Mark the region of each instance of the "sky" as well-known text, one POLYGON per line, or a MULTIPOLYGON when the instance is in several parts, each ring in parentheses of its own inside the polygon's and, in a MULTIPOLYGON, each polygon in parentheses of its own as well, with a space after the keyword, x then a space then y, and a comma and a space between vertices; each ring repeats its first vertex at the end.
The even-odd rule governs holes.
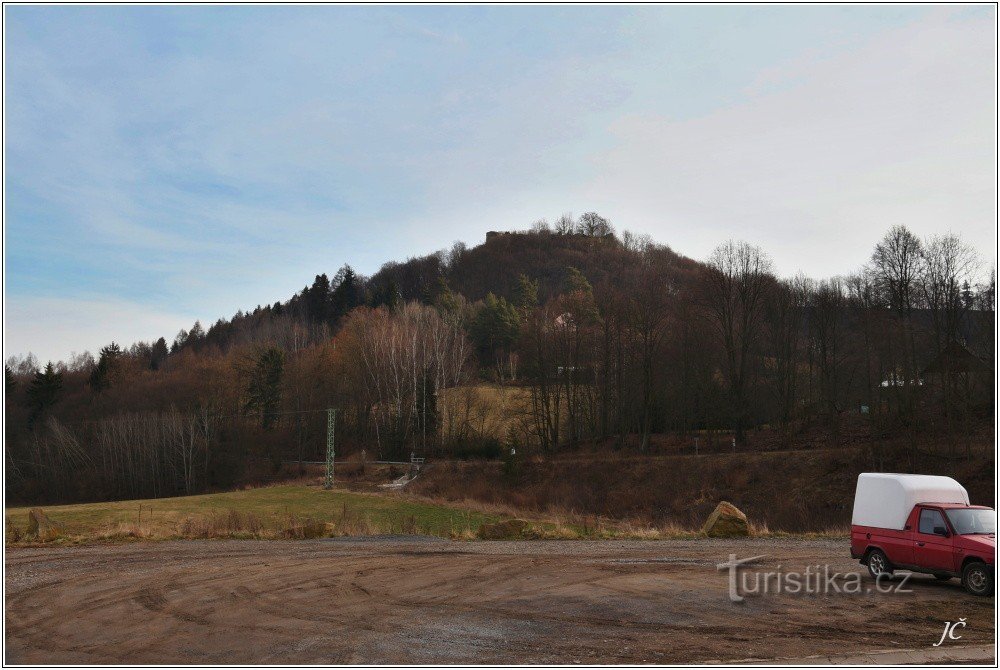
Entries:
POLYGON ((621 229, 648 235, 687 256, 703 260, 725 239, 743 239, 767 250, 779 275, 846 275, 866 262, 876 241, 894 224, 905 224, 921 237, 954 232, 995 265, 997 242, 996 7, 881 6, 451 7, 254 7, 5 6, 4 355, 32 352, 43 362, 117 342, 153 339, 293 295, 321 272, 332 275, 344 262, 369 275, 385 262, 433 252, 459 241, 478 245, 488 230, 524 229, 537 219, 596 210, 621 229))

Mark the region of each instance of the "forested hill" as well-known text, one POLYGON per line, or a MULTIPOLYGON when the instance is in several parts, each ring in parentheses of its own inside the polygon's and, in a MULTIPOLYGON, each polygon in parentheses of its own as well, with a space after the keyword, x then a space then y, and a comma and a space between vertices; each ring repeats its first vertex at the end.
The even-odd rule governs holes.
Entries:
POLYGON ((792 427, 823 421, 836 442, 843 414, 865 408, 865 420, 881 434, 902 430, 970 431, 993 404, 990 381, 996 278, 979 272, 975 252, 951 234, 921 241, 901 226, 889 231, 866 263, 844 279, 777 278, 765 251, 741 242, 725 242, 702 264, 642 237, 613 233, 607 220, 593 213, 516 233, 492 232, 482 244, 387 264, 370 278, 357 275, 349 266, 321 275, 292 298, 143 344, 105 346, 98 354, 42 367, 31 358, 12 358, 5 366, 7 491, 19 501, 144 497, 222 488, 251 480, 286 459, 323 456, 326 407, 339 407, 338 444, 346 452, 365 448, 370 455, 497 456, 508 444, 520 454, 547 453, 588 443, 648 449, 654 433, 708 429, 732 431, 740 444, 755 425, 792 427), (493 399, 482 396, 483 383, 516 390, 523 401, 497 421, 493 399))

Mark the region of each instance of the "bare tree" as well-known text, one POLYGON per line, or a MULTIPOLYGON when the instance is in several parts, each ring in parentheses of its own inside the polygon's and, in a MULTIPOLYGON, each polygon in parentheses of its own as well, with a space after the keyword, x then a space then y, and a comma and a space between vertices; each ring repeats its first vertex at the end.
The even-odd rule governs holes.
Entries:
POLYGON ((846 292, 842 281, 838 279, 822 280, 810 297, 809 328, 810 341, 819 373, 819 384, 820 394, 834 443, 839 440, 839 414, 841 410, 839 401, 845 381, 845 365, 847 349, 845 340, 846 292))
POLYGON ((561 235, 568 235, 574 233, 576 229, 576 225, 571 213, 565 213, 554 223, 554 233, 561 235))
POLYGON ((804 316, 809 288, 809 279, 800 275, 793 279, 777 283, 772 290, 766 303, 767 339, 767 349, 773 364, 771 371, 772 389, 778 402, 778 412, 781 424, 787 426, 791 419, 798 388, 798 367, 800 359, 799 347, 804 321, 804 316))
POLYGON ((609 221, 595 212, 588 212, 581 215, 577 227, 579 233, 592 237, 602 237, 610 234, 614 231, 609 221))
POLYGON ((743 242, 728 241, 715 249, 709 259, 705 284, 707 309, 721 341, 725 360, 724 373, 728 383, 734 418, 736 440, 741 443, 745 442, 745 428, 749 413, 747 398, 753 350, 761 335, 764 300, 767 287, 774 282, 770 258, 759 248, 743 242))

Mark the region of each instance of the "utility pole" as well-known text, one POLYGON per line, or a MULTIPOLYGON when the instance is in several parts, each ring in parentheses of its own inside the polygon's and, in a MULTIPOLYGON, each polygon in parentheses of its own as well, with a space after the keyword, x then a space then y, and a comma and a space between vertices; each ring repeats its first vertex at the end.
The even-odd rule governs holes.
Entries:
POLYGON ((335 425, 336 409, 327 408, 327 437, 326 468, 324 489, 332 489, 334 480, 335 438, 335 425))

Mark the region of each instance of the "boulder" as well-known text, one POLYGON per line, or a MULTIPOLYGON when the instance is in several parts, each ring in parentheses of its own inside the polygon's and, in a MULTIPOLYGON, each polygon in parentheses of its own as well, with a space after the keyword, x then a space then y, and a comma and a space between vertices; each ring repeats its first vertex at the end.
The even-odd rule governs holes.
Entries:
POLYGON ((310 519, 286 529, 283 533, 285 537, 292 539, 310 539, 324 537, 328 534, 327 524, 321 521, 315 521, 310 519))
POLYGON ((479 529, 477 535, 479 539, 488 540, 505 540, 522 539, 530 524, 526 520, 514 518, 493 523, 484 523, 479 529))
POLYGON ((743 537, 751 535, 746 515, 729 502, 721 501, 705 522, 702 531, 709 537, 743 537))
POLYGON ((28 529, 26 535, 27 538, 34 539, 44 542, 56 539, 60 534, 60 530, 47 516, 41 508, 34 508, 29 511, 28 516, 28 529))

